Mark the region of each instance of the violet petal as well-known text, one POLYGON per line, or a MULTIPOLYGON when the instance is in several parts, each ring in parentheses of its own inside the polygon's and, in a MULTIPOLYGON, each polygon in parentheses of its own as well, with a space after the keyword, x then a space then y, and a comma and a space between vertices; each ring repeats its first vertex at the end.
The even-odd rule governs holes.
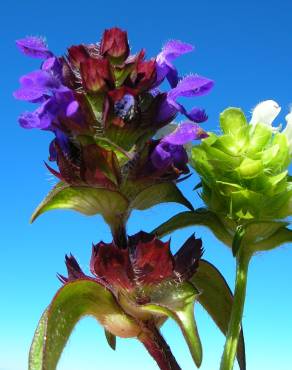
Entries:
POLYGON ((211 80, 202 76, 196 75, 188 76, 181 80, 176 87, 169 91, 168 96, 168 101, 172 103, 176 107, 176 99, 179 97, 192 97, 201 96, 206 94, 210 92, 214 85, 214 81, 211 80))
POLYGON ((175 40, 171 40, 165 45, 162 50, 158 55, 156 59, 157 84, 160 84, 164 79, 166 77, 170 83, 171 87, 175 87, 178 82, 178 74, 176 68, 173 66, 172 61, 181 55, 193 51, 194 47, 192 45, 175 40))
POLYGON ((74 100, 68 104, 66 110, 66 115, 67 117, 71 117, 78 111, 79 105, 77 101, 75 100, 74 100))
POLYGON ((151 161, 155 168, 160 169, 162 169, 168 166, 171 162, 171 155, 168 151, 164 149, 164 147, 163 143, 159 143, 155 148, 151 154, 151 161))
POLYGON ((200 109, 200 108, 195 107, 191 109, 191 111, 185 113, 186 117, 190 119, 191 121, 199 123, 205 122, 208 118, 208 117, 204 109, 200 109))
POLYGON ((20 126, 26 129, 29 129, 36 128, 40 127, 40 120, 38 114, 35 112, 23 112, 19 117, 18 121, 19 121, 20 126))
POLYGON ((37 70, 21 77, 20 80, 21 87, 14 92, 14 97, 18 99, 33 102, 37 102, 41 101, 44 95, 48 93, 52 89, 57 89, 60 85, 60 83, 57 78, 56 78, 49 73, 41 70, 37 70))
POLYGON ((193 140, 199 139, 207 136, 203 136, 206 135, 203 129, 198 125, 194 123, 188 122, 187 122, 180 124, 176 129, 176 130, 162 139, 165 142, 175 145, 183 145, 193 140))
POLYGON ((37 37, 32 37, 27 37, 16 41, 16 44, 20 51, 26 55, 35 58, 45 59, 48 58, 53 55, 52 54, 48 49, 46 43, 43 38, 37 37))

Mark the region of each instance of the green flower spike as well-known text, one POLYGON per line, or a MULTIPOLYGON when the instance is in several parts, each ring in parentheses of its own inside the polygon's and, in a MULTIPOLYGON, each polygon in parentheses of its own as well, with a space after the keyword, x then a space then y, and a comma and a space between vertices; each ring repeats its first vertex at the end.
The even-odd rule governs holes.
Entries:
POLYGON ((245 296, 248 266, 250 259, 255 252, 274 248, 284 243, 292 240, 292 231, 288 229, 288 218, 292 213, 292 185, 291 178, 288 174, 288 167, 291 162, 292 144, 292 113, 286 116, 287 125, 281 133, 279 128, 272 127, 272 123, 279 113, 281 109, 276 102, 269 100, 257 105, 253 111, 252 119, 249 124, 243 112, 238 108, 229 108, 220 114, 220 124, 223 135, 216 135, 212 133, 197 146, 192 149, 192 165, 201 177, 201 196, 207 207, 193 212, 184 212, 175 216, 153 232, 160 236, 165 235, 174 230, 191 225, 199 224, 209 227, 216 236, 227 245, 231 247, 233 253, 237 260, 237 274, 234 301, 224 353, 222 359, 221 370, 230 370, 233 366, 241 324, 245 296))

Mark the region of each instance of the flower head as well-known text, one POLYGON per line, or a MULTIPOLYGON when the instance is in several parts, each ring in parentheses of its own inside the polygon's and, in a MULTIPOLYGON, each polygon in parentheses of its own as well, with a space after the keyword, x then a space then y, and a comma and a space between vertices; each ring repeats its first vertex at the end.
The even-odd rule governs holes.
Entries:
POLYGON ((204 109, 196 107, 188 111, 178 100, 182 97, 195 97, 207 94, 213 88, 213 80, 197 75, 180 78, 173 63, 176 58, 193 50, 193 46, 175 40, 168 42, 156 58, 146 59, 144 49, 131 56, 127 33, 116 27, 104 31, 99 43, 72 45, 65 56, 57 57, 48 48, 43 39, 32 37, 17 41, 17 46, 24 54, 43 59, 40 68, 20 78, 20 88, 13 93, 16 98, 39 105, 34 111, 22 113, 19 118, 20 125, 26 129, 36 128, 52 132, 55 136, 49 148, 49 160, 57 162, 59 171, 48 166, 51 172, 63 181, 73 186, 80 185, 114 187, 121 183, 121 175, 136 181, 138 173, 157 179, 175 179, 182 173, 188 173, 187 163, 188 159, 182 142, 200 138, 199 132, 204 132, 194 123, 200 123, 208 119, 204 109), (170 123, 180 113, 188 118, 189 125, 170 136, 158 141, 152 139, 158 130, 170 123), (171 85, 167 92, 158 89, 166 78, 171 85), (138 167, 132 163, 139 163, 138 167))
POLYGON ((288 169, 291 159, 290 153, 291 129, 290 114, 286 117, 287 125, 284 131, 275 130, 272 125, 281 108, 276 102, 271 100, 260 103, 254 110, 252 118, 249 125, 241 109, 229 108, 220 115, 220 122, 223 135, 210 134, 208 138, 203 140, 202 144, 193 148, 192 153, 192 162, 201 177, 203 186, 202 197, 210 209, 219 215, 221 219, 227 218, 240 223, 248 222, 252 220, 271 220, 280 219, 290 216, 292 212, 292 185, 288 176, 288 169))
MULTIPOLYGON (((150 302, 152 292, 156 291, 164 283, 180 284, 187 280, 195 273, 202 255, 202 244, 201 240, 191 236, 185 243, 177 253, 173 256, 170 250, 170 242, 163 242, 152 235, 142 231, 128 238, 128 245, 126 249, 121 249, 116 246, 114 242, 108 244, 101 242, 93 246, 90 264, 90 269, 92 273, 98 280, 103 282, 113 293, 117 297, 122 297, 134 301, 137 305, 150 302)), ((66 257, 66 264, 68 272, 68 278, 62 277, 63 282, 75 280, 85 276, 74 257, 66 257)))

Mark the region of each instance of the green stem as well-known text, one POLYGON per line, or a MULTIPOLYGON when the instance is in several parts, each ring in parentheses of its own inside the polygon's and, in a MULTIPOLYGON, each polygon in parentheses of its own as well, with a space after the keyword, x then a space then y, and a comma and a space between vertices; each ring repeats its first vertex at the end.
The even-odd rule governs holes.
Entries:
POLYGON ((237 350, 239 337, 241 329, 241 324, 244 307, 246 292, 247 279, 249 260, 250 262, 250 254, 245 252, 244 247, 239 250, 237 257, 236 278, 234 297, 230 320, 229 323, 224 350, 221 361, 220 370, 232 370, 234 363, 237 350))
POLYGON ((127 248, 127 243, 128 243, 126 227, 129 214, 124 213, 126 214, 114 215, 113 217, 109 217, 105 219, 111 230, 112 235, 115 243, 118 248, 123 249, 127 248))
POLYGON ((123 249, 127 248, 127 241, 126 224, 122 222, 114 225, 111 225, 111 230, 113 237, 115 243, 118 248, 123 249))

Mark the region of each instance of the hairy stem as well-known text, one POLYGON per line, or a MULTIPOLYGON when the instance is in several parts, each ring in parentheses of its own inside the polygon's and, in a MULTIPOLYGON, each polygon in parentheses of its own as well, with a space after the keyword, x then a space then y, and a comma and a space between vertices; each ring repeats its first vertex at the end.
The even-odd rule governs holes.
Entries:
POLYGON ((238 345, 238 341, 241 328, 241 324, 244 307, 246 292, 247 281, 248 267, 250 259, 249 253, 244 253, 244 247, 239 252, 237 257, 236 278, 234 297, 230 320, 227 334, 226 339, 224 350, 221 361, 220 370, 232 370, 233 368, 238 345))
POLYGON ((139 337, 139 340, 142 342, 149 353, 154 359, 161 370, 181 370, 181 369, 171 351, 170 348, 161 334, 154 324, 150 325, 148 324, 144 329, 142 333, 139 337))
POLYGON ((113 237, 113 239, 116 245, 117 246, 121 249, 127 248, 127 240, 126 225, 122 223, 121 223, 117 225, 114 225, 111 229, 113 237))
POLYGON ((128 243, 127 237, 126 226, 129 215, 130 214, 124 213, 126 214, 115 215, 112 217, 105 219, 105 220, 109 226, 110 227, 113 238, 114 241, 117 247, 121 249, 127 248, 127 241, 128 243))

